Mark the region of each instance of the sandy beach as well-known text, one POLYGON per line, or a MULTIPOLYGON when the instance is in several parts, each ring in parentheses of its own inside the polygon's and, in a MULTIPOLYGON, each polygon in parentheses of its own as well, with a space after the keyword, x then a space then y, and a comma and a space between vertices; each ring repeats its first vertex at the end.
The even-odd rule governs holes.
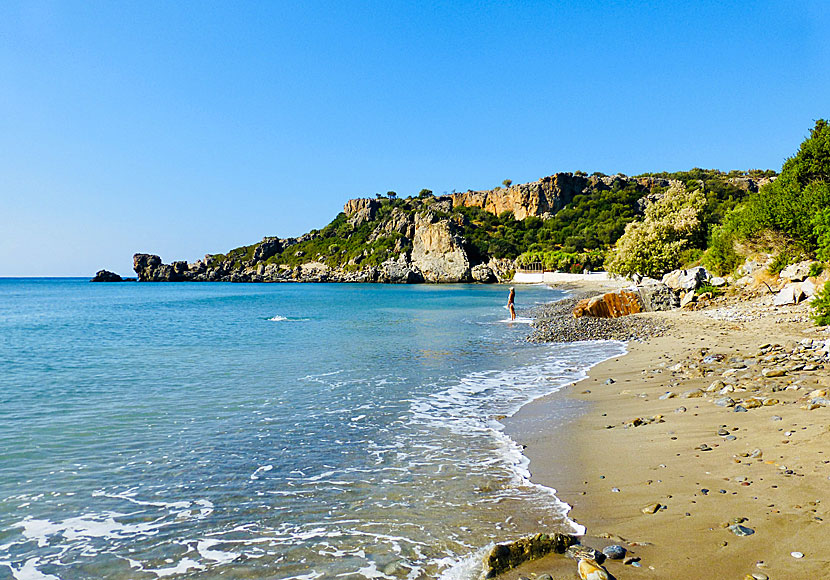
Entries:
MULTIPOLYGON (((809 403, 826 397, 830 376, 825 366, 827 333, 810 323, 808 305, 773 307, 770 295, 750 300, 737 297, 721 299, 704 310, 639 314, 670 325, 664 335, 628 344, 628 354, 604 362, 590 370, 588 378, 548 398, 538 400, 507 421, 507 431, 526 448, 534 481, 555 488, 559 497, 573 506, 571 517, 588 529, 582 544, 599 549, 612 543, 624 546, 632 560, 605 560, 606 569, 617 578, 694 578, 698 580, 828 578, 827 530, 830 480, 830 407, 809 403), (546 423, 546 408, 566 403, 577 417, 566 426, 546 423)), ((535 578, 548 573, 554 578, 578 578, 574 560, 554 554, 506 574, 504 578, 535 578)))

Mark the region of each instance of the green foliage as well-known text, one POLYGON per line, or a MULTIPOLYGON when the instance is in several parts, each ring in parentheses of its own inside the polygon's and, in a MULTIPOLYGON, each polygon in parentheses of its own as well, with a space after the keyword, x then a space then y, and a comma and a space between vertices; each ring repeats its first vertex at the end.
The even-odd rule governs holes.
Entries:
POLYGON ((798 254, 793 253, 791 249, 787 248, 778 253, 768 267, 768 272, 773 275, 777 275, 788 265, 797 260, 798 254))
POLYGON ((595 250, 577 253, 570 253, 562 250, 542 251, 529 251, 520 255, 518 259, 522 265, 526 265, 534 263, 541 263, 544 269, 549 270, 555 270, 569 272, 581 272, 586 269, 591 270, 597 270, 601 268, 604 262, 605 256, 605 252, 601 250, 595 250))
POLYGON ((432 196, 433 194, 432 190, 431 190, 424 188, 425 189, 421 189, 418 195, 419 198, 427 198, 432 196))
POLYGON ((819 262, 815 262, 810 265, 809 276, 812 277, 817 277, 822 274, 826 267, 825 263, 819 262))
POLYGON ((502 184, 505 188, 509 188, 512 184, 512 180, 510 179, 507 179, 503 180, 502 184))
POLYGON ((699 191, 687 192, 685 186, 679 184, 671 187, 660 200, 651 204, 646 208, 644 220, 627 224, 624 233, 606 262, 606 268, 611 272, 627 276, 634 274, 656 277, 682 265, 680 256, 683 251, 687 249, 702 229, 701 213, 706 203, 704 195, 699 191))
POLYGON ((815 296, 811 304, 813 311, 812 317, 818 326, 824 326, 830 324, 830 281, 828 281, 823 288, 815 296))
POLYGON ((738 254, 735 248, 736 238, 734 230, 729 223, 725 223, 712 227, 707 250, 703 257, 703 263, 706 268, 719 275, 725 275, 735 271, 738 267, 743 262, 743 258, 738 254))
POLYGON ((704 282, 695 290, 695 294, 700 295, 706 293, 710 293, 711 296, 715 297, 720 295, 724 293, 724 289, 722 287, 718 287, 714 286, 707 282, 704 282))
POLYGON ((782 233, 810 253, 830 246, 830 238, 827 234, 830 216, 826 215, 826 210, 830 204, 830 125, 824 120, 819 120, 811 131, 811 136, 802 143, 797 154, 785 161, 779 178, 762 188, 760 192, 751 196, 747 202, 746 210, 742 212, 741 231, 747 237, 765 229, 782 233))

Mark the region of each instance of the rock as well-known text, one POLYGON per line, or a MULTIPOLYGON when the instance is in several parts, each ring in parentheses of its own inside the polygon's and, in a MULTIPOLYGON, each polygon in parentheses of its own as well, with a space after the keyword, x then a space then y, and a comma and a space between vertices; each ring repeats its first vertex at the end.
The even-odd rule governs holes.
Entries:
POLYGON ((471 270, 469 260, 464 248, 464 240, 456 234, 454 225, 448 219, 438 220, 430 210, 416 215, 414 235, 410 260, 413 266, 419 270, 425 281, 430 282, 468 282, 471 278, 471 270))
POLYGON ((780 272, 779 277, 795 282, 799 282, 804 280, 809 277, 809 274, 812 263, 811 261, 803 261, 798 263, 789 265, 780 272))
POLYGON ((714 403, 715 405, 723 407, 734 407, 736 403, 734 400, 729 397, 723 397, 715 400, 714 403))
POLYGON ((668 273, 663 276, 662 282, 675 291, 693 291, 700 287, 701 284, 709 280, 710 276, 706 269, 701 266, 685 270, 676 270, 668 273))
POLYGON ((492 578, 524 563, 554 552, 564 554, 568 547, 577 543, 577 539, 572 535, 557 533, 552 535, 543 534, 522 538, 511 543, 496 544, 484 558, 484 578, 492 578))
POLYGON ((275 237, 265 237, 254 250, 253 259, 256 262, 262 262, 282 252, 283 250, 283 246, 281 240, 275 237))
POLYGON ((714 277, 709 280, 710 284, 715 287, 721 287, 726 285, 727 283, 726 279, 722 277, 714 277))
POLYGON ((806 298, 812 298, 816 293, 816 287, 814 283, 808 280, 801 283, 800 288, 802 292, 806 298))
POLYGON ((607 571, 599 565, 596 561, 588 559, 581 559, 578 564, 578 571, 579 577, 583 580, 610 580, 610 577, 607 571))
POLYGON ((578 561, 584 559, 594 560, 600 563, 605 559, 605 555, 596 549, 586 546, 577 544, 569 547, 568 548, 565 553, 566 556, 578 561))
POLYGON ((680 307, 685 308, 692 304, 696 301, 696 296, 694 291, 690 290, 684 294, 680 301, 680 307))
POLYGON ((619 560, 624 558, 627 552, 626 548, 622 546, 618 545, 611 545, 603 548, 602 553, 609 559, 615 560, 619 560))
POLYGON ((773 306, 780 306, 796 304, 805 298, 805 297, 800 284, 789 284, 777 293, 773 301, 773 306))
POLYGON ((800 559, 804 557, 804 554, 800 552, 796 551, 791 552, 791 554, 792 558, 800 559))
POLYGON ((656 502, 647 505, 641 508, 641 513, 649 515, 654 514, 662 508, 662 504, 656 502))
POLYGON ((698 389, 694 389, 683 392, 683 396, 685 398, 699 398, 703 396, 704 394, 702 390, 698 389))
POLYGON ((642 312, 642 304, 638 293, 623 290, 621 291, 608 293, 579 301, 573 311, 574 318, 580 318, 584 316, 588 316, 600 318, 615 318, 632 314, 642 312))
POLYGON ((729 530, 733 532, 736 536, 748 536, 754 534, 755 532, 754 530, 748 527, 744 526, 740 524, 733 524, 729 526, 729 530))
POLYGON ((96 273, 95 277, 90 280, 92 282, 122 282, 123 280, 121 276, 115 273, 105 270, 100 270, 96 273))
POLYGON ((680 307, 680 301, 671 288, 661 282, 654 280, 653 284, 645 285, 646 278, 641 283, 642 285, 637 287, 637 291, 640 297, 643 307, 643 311, 649 312, 656 311, 665 311, 674 309, 680 307))
POLYGON ((491 268, 484 264, 479 264, 471 268, 471 276, 474 281, 482 283, 493 283, 497 281, 497 277, 491 268))
POLYGON ((761 374, 765 377, 770 378, 781 377, 787 374, 786 370, 778 368, 772 369, 763 369, 761 374))
POLYGON ((496 215, 509 211, 513 212, 515 219, 522 220, 529 216, 537 216, 542 217, 546 214, 553 214, 570 202, 574 196, 582 192, 589 184, 589 178, 569 173, 558 173, 535 182, 515 185, 497 190, 471 191, 464 193, 455 193, 451 195, 452 207, 479 207, 496 215))
POLYGON ((374 220, 376 213, 380 206, 380 202, 377 200, 365 198, 353 199, 347 201, 344 207, 344 212, 349 219, 350 223, 356 228, 366 222, 374 220))

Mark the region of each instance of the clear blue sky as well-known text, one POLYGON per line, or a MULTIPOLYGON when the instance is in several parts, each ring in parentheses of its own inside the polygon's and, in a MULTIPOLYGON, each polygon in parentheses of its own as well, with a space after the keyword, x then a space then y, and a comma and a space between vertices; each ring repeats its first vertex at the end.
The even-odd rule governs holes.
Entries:
POLYGON ((91 275, 101 267, 131 276, 133 252, 159 253, 165 261, 195 258, 259 240, 266 235, 293 236, 328 224, 348 198, 395 190, 402 197, 426 187, 436 192, 489 188, 508 178, 521 183, 560 171, 637 173, 698 167, 725 169, 775 168, 793 153, 816 119, 830 116, 830 11, 828 2, 637 2, 447 2, 242 2, 7 0, 0 4, 0 276, 91 275))

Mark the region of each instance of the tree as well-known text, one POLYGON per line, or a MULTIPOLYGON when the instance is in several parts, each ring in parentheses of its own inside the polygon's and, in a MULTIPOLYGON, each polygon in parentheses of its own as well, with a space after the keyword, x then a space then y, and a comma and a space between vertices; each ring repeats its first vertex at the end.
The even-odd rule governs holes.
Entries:
POLYGON ((388 191, 387 193, 387 197, 391 199, 395 199, 397 197, 397 193, 394 191, 388 191))
POLYGON ((419 198, 424 198, 429 197, 433 195, 432 191, 428 189, 421 189, 418 195, 419 198))
POLYGON ((381 193, 377 193, 375 194, 377 199, 381 199, 382 198, 382 194, 381 193))
POLYGON ((644 220, 627 224, 624 233, 617 242, 616 248, 609 254, 606 266, 610 272, 628 276, 635 274, 655 277, 681 266, 681 253, 691 245, 691 241, 699 234, 702 225, 701 214, 706 202, 705 196, 698 189, 688 194, 684 184, 673 184, 659 201, 653 202, 645 208, 644 220))
POLYGON ((509 188, 512 184, 512 180, 510 179, 507 179, 503 180, 502 184, 505 188, 509 188))

